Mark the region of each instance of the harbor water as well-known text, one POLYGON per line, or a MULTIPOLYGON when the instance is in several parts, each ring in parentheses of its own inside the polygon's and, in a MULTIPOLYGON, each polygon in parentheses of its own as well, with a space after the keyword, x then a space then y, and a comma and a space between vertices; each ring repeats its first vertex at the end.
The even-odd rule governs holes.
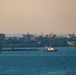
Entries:
MULTIPOLYGON (((76 47, 57 47, 55 48, 59 51, 55 52, 42 52, 41 50, 37 51, 1 51, 0 56, 0 75, 76 75, 76 47)), ((42 49, 41 47, 40 49, 42 49)))

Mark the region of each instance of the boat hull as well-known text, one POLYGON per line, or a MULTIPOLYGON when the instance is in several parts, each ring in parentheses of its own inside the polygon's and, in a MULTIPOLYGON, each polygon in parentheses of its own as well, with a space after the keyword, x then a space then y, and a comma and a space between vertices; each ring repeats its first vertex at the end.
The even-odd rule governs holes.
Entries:
POLYGON ((42 50, 42 52, 55 52, 59 50, 57 50, 42 50))

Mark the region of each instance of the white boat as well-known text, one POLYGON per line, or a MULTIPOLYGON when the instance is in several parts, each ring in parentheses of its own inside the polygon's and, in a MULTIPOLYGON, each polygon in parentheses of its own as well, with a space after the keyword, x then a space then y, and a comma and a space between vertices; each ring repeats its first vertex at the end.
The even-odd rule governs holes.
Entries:
POLYGON ((56 52, 57 50, 50 46, 51 47, 47 47, 42 50, 42 52, 56 52))

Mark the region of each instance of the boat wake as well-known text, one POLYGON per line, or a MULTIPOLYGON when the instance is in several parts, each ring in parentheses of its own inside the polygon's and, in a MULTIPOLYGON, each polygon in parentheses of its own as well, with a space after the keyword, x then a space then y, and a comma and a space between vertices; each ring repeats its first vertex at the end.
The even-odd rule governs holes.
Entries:
POLYGON ((61 71, 51 72, 43 73, 43 75, 76 75, 76 71, 70 70, 66 71, 61 71))
POLYGON ((65 75, 66 73, 66 71, 57 71, 55 72, 49 72, 42 74, 45 75, 65 75))

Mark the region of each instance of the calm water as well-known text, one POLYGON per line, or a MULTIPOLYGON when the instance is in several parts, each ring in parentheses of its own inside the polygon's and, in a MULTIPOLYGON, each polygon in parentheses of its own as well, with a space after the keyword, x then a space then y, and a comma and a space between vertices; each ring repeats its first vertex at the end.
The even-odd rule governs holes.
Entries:
POLYGON ((49 52, 33 51, 17 51, 19 52, 15 51, 1 52, 0 55, 0 75, 76 75, 76 47, 56 47, 58 48, 55 48, 59 50, 56 52, 49 52))

